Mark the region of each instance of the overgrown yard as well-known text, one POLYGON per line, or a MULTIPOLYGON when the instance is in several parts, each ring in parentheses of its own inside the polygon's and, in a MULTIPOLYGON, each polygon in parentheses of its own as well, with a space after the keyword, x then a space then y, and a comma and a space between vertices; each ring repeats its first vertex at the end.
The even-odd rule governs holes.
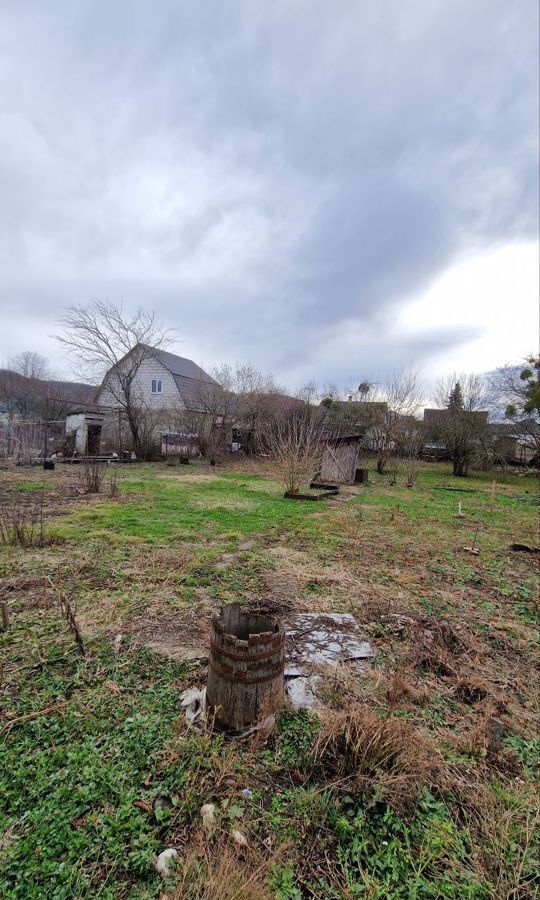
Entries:
POLYGON ((371 482, 319 503, 286 500, 270 472, 260 477, 251 467, 213 470, 201 464, 172 468, 157 464, 126 467, 119 476, 119 496, 81 494, 74 469, 0 471, 0 500, 9 533, 15 510, 32 509, 36 527, 19 543, 0 546, 1 600, 8 602, 10 625, 0 633, 0 896, 7 898, 252 898, 533 898, 539 892, 536 783, 538 757, 536 608, 540 554, 511 546, 538 548, 538 480, 529 474, 484 474, 453 480, 444 464, 423 465, 414 489, 370 471, 371 482), (318 713, 283 709, 268 743, 244 745, 188 730, 179 708, 180 691, 206 682, 205 657, 210 615, 221 603, 237 600, 268 605, 279 610, 352 612, 377 653, 362 675, 346 666, 324 678, 318 713), (169 846, 179 851, 174 877, 162 882, 152 865, 158 853, 169 846), (218 820, 210 834, 202 828, 200 807, 213 802, 218 820), (234 828, 246 836, 247 848, 232 841, 234 828), (86 655, 74 639, 80 630, 86 655))

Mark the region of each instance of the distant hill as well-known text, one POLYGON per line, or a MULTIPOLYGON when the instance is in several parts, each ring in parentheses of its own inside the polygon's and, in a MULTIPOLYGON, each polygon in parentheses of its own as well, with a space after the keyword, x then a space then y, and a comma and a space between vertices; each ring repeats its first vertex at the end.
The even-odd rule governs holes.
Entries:
POLYGON ((83 383, 51 379, 38 379, 25 376, 7 369, 0 369, 0 412, 13 412, 25 417, 43 417, 47 410, 47 416, 53 415, 62 415, 79 405, 83 406, 95 404, 97 386, 83 383))

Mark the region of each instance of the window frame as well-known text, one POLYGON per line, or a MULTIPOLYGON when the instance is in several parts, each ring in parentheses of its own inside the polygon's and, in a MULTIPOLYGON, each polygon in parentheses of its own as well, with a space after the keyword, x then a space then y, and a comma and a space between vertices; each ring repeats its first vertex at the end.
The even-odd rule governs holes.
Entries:
POLYGON ((157 379, 151 379, 151 391, 152 395, 157 395, 162 394, 162 379, 157 379), (157 388, 154 390, 154 386, 157 388))

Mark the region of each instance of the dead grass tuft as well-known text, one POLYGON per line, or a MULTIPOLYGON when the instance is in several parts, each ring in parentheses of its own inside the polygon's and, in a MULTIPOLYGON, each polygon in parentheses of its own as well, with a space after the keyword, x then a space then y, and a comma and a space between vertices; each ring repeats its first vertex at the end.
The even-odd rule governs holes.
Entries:
POLYGON ((423 672, 432 674, 441 678, 446 678, 450 677, 457 678, 458 676, 457 670, 440 654, 428 647, 421 646, 413 649, 409 657, 409 660, 415 668, 423 672))
POLYGON ((446 621, 428 617, 422 617, 408 624, 408 638, 409 650, 407 656, 407 662, 413 669, 432 674, 440 678, 452 678, 459 682, 459 669, 462 664, 462 655, 478 650, 470 639, 446 621))
POLYGON ((415 622, 415 627, 421 631, 424 642, 429 644, 432 648, 436 648, 446 653, 455 655, 465 651, 469 647, 469 643, 460 630, 459 631, 448 622, 444 620, 440 620, 430 617, 422 617, 415 622))
POLYGON ((399 704, 401 700, 406 699, 416 703, 423 703, 427 701, 428 694, 426 689, 419 689, 413 686, 408 678, 402 673, 398 672, 394 672, 391 677, 390 684, 386 692, 386 699, 390 707, 394 707, 399 704))
POLYGON ((489 697, 493 697, 488 684, 479 678, 473 677, 458 677, 453 685, 453 693, 460 701, 468 705, 473 705, 484 701, 489 697))
POLYGON ((313 753, 315 764, 321 768, 323 777, 353 779, 362 791, 375 793, 376 798, 385 800, 400 814, 410 811, 422 786, 436 784, 438 771, 443 763, 442 758, 430 740, 411 724, 401 719, 391 717, 383 718, 364 705, 354 710, 335 713, 326 716, 316 741, 313 753))
POLYGON ((283 857, 283 850, 272 853, 259 851, 251 847, 241 850, 235 847, 231 837, 222 835, 217 840, 207 845, 201 835, 183 858, 176 870, 180 879, 174 891, 164 896, 163 900, 234 900, 272 900, 274 895, 267 882, 273 868, 283 857))

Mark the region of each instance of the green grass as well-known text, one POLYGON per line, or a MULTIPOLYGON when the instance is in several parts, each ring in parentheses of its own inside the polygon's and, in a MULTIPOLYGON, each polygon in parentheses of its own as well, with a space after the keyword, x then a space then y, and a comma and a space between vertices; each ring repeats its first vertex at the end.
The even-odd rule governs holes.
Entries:
POLYGON ((43 898, 157 896, 159 883, 150 864, 161 846, 161 824, 133 804, 138 800, 151 801, 159 787, 155 782, 159 760, 178 710, 178 694, 174 681, 186 677, 187 667, 167 664, 146 652, 133 653, 119 663, 109 650, 94 646, 90 663, 76 662, 47 667, 41 672, 30 672, 20 685, 21 694, 16 707, 17 716, 24 716, 58 703, 65 703, 61 711, 16 723, 0 738, 0 771, 6 774, 0 790, 0 832, 5 833, 0 878, 0 897, 43 898))
POLYGON ((190 481, 179 478, 149 476, 145 479, 124 479, 121 484, 123 502, 101 501, 87 509, 79 511, 55 526, 55 534, 66 539, 81 539, 93 537, 139 538, 149 542, 157 543, 172 539, 200 536, 205 540, 226 536, 230 532, 243 536, 263 533, 300 523, 306 514, 313 513, 313 504, 309 502, 288 501, 283 498, 283 490, 276 483, 269 492, 267 480, 254 476, 239 476, 224 474, 210 480, 190 481))
POLYGON ((44 483, 39 481, 22 481, 14 484, 14 489, 23 493, 29 493, 42 491, 44 487, 44 483))
MULTIPOLYGON (((12 624, 0 637, 0 658, 4 663, 0 711, 0 896, 4 898, 157 898, 164 886, 152 868, 156 854, 167 846, 198 847, 201 803, 215 802, 222 835, 239 826, 255 847, 286 847, 268 881, 277 900, 303 898, 489 898, 503 889, 527 900, 534 896, 535 861, 529 836, 539 740, 533 732, 533 678, 527 675, 535 648, 535 620, 538 577, 535 559, 509 550, 513 540, 537 545, 537 480, 510 474, 498 482, 492 510, 490 473, 478 473, 465 480, 453 479, 443 465, 423 466, 413 489, 376 474, 370 462, 370 481, 345 503, 285 501, 282 486, 269 478, 192 466, 170 470, 159 464, 125 468, 120 474, 120 498, 81 498, 80 505, 60 514, 61 470, 8 484, 13 491, 53 490, 58 507, 45 532, 62 540, 41 549, 0 548, 0 572, 8 579, 12 624), (180 691, 205 680, 204 672, 187 663, 173 663, 130 641, 132 624, 170 622, 199 603, 273 598, 272 587, 281 576, 284 603, 301 599, 307 609, 353 610, 378 652, 367 677, 356 681, 352 700, 337 684, 329 694, 338 704, 360 702, 383 716, 394 716, 429 735, 455 773, 477 776, 497 805, 496 834, 453 791, 422 788, 407 818, 385 803, 376 787, 367 793, 314 767, 313 747, 322 723, 314 714, 283 709, 268 746, 251 749, 214 736, 188 734, 177 724, 180 691), (449 678, 415 672, 414 679, 427 688, 424 699, 390 708, 385 697, 390 677, 407 659, 406 636, 385 613, 389 611, 445 619, 479 641, 485 655, 475 673, 499 697, 501 684, 511 726, 504 738, 504 759, 494 767, 467 742, 483 719, 484 707, 460 701, 449 678), (41 583, 43 574, 64 586, 75 602, 89 653, 80 659, 50 594, 41 583), (463 552, 478 522, 479 557, 463 552), (111 638, 121 630, 125 635, 121 654, 113 654, 111 638), (167 797, 171 809, 154 810, 156 797, 167 797), (465 517, 455 517, 460 499, 465 517)), ((473 654, 450 660, 462 676, 474 663, 473 654)))

